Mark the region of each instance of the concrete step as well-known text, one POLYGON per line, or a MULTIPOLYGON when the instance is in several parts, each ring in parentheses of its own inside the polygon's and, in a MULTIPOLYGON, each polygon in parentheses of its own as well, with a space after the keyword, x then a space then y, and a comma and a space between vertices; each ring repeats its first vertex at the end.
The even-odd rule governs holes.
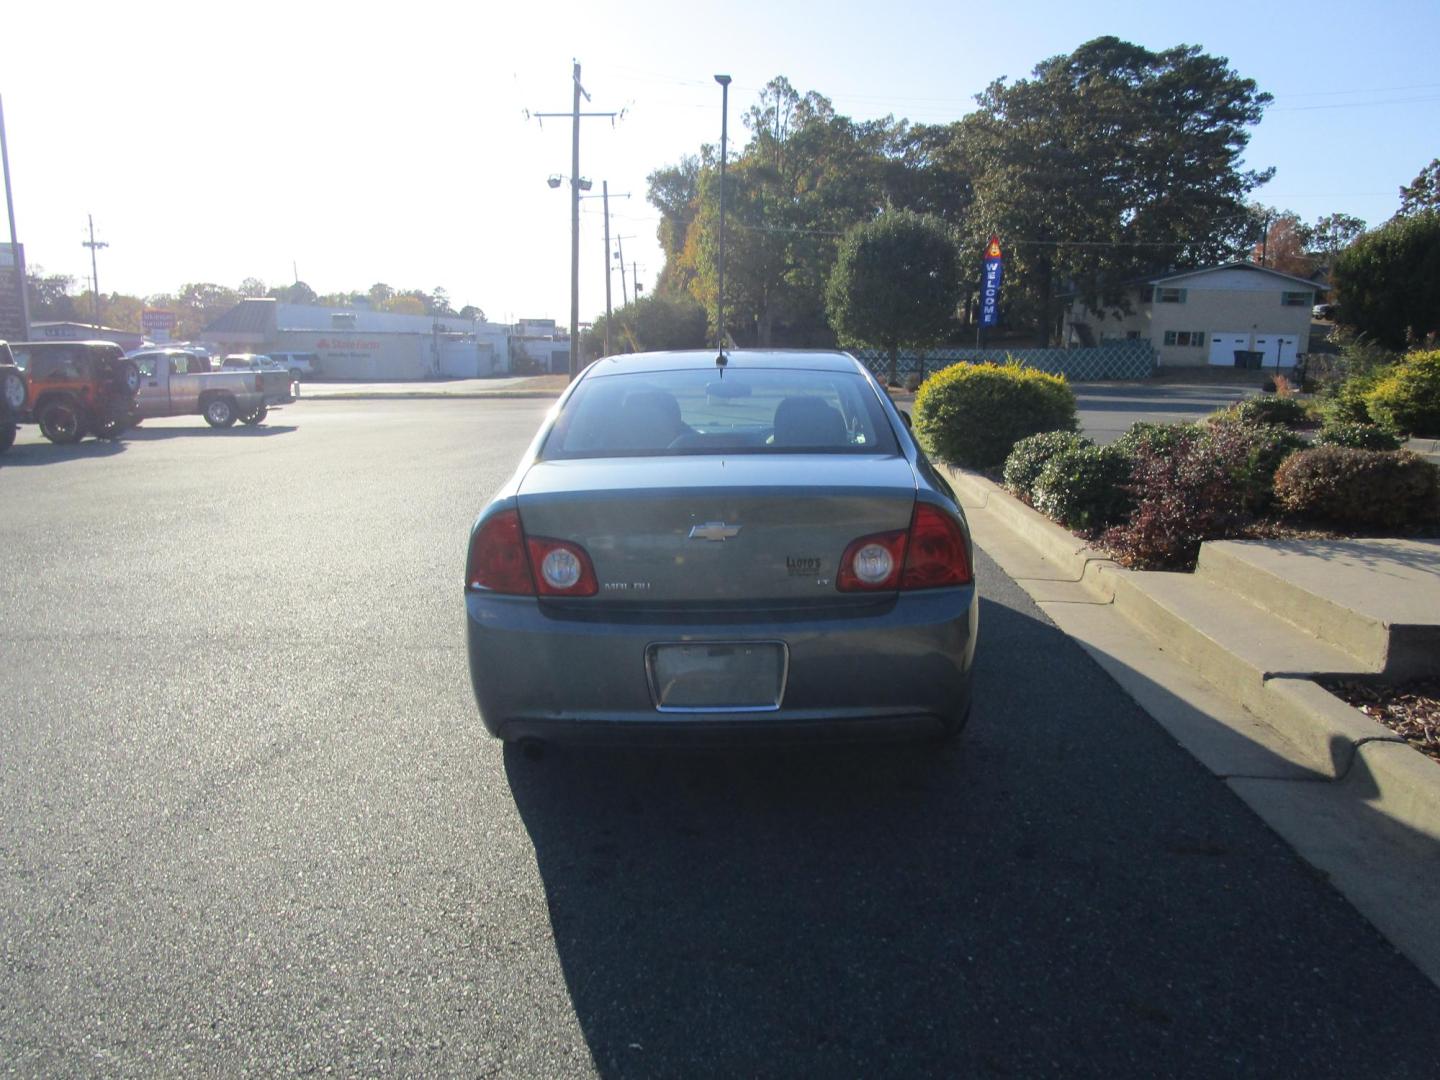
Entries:
POLYGON ((1373 675, 1376 671, 1349 653, 1308 634, 1231 591, 1190 573, 1136 573, 1117 569, 1106 570, 1117 610, 1172 656, 1176 657, 1294 743, 1323 775, 1342 776, 1349 767, 1356 746, 1377 734, 1374 723, 1348 706, 1327 711, 1325 724, 1315 724, 1316 700, 1329 697, 1307 677, 1317 674, 1373 675))
POLYGON ((1440 675, 1440 541, 1415 540, 1309 540, 1288 542, 1211 541, 1203 545, 1195 577, 1257 605, 1302 632, 1349 654, 1366 669, 1396 679, 1440 675))

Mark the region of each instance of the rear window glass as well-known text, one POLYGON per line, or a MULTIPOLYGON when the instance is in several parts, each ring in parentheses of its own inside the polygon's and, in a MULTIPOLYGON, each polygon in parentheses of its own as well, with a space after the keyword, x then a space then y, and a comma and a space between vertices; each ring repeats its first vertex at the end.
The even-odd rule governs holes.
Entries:
POLYGON ((541 452, 544 458, 755 453, 899 453, 885 413, 869 383, 857 373, 797 370, 712 368, 609 375, 585 379, 566 403, 541 452))

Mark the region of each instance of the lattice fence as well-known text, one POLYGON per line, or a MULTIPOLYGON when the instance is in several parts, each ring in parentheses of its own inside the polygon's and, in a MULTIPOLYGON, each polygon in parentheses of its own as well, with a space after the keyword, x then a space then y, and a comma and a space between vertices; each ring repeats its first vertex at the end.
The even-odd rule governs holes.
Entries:
MULTIPOLYGON (((937 349, 925 353, 901 351, 898 358, 898 370, 901 381, 922 369, 928 374, 956 363, 1006 362, 1009 357, 1036 369, 1064 375, 1071 381, 1144 379, 1153 376, 1158 358, 1150 341, 1128 340, 1090 348, 992 349, 937 349)), ((853 353, 882 379, 888 376, 888 355, 879 350, 858 350, 853 353)))

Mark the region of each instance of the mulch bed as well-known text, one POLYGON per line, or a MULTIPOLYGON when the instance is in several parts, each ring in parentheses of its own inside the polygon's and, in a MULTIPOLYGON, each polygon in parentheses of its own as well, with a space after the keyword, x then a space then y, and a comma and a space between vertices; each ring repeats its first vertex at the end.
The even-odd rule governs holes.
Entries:
POLYGON ((1387 686, 1344 680, 1327 680, 1322 683, 1327 690, 1397 733, 1417 749, 1440 762, 1440 680, 1430 679, 1415 681, 1397 686, 1387 686))

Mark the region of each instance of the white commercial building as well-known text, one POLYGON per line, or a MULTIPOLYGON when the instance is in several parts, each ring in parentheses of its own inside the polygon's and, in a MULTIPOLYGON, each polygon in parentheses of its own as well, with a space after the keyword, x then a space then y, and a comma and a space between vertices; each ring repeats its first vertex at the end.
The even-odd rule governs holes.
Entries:
POLYGON ((410 315, 371 310, 282 303, 271 298, 246 299, 207 327, 203 339, 221 352, 308 352, 316 354, 321 377, 365 381, 399 381, 449 377, 470 378, 507 373, 510 369, 509 330, 503 325, 452 316, 410 315))

